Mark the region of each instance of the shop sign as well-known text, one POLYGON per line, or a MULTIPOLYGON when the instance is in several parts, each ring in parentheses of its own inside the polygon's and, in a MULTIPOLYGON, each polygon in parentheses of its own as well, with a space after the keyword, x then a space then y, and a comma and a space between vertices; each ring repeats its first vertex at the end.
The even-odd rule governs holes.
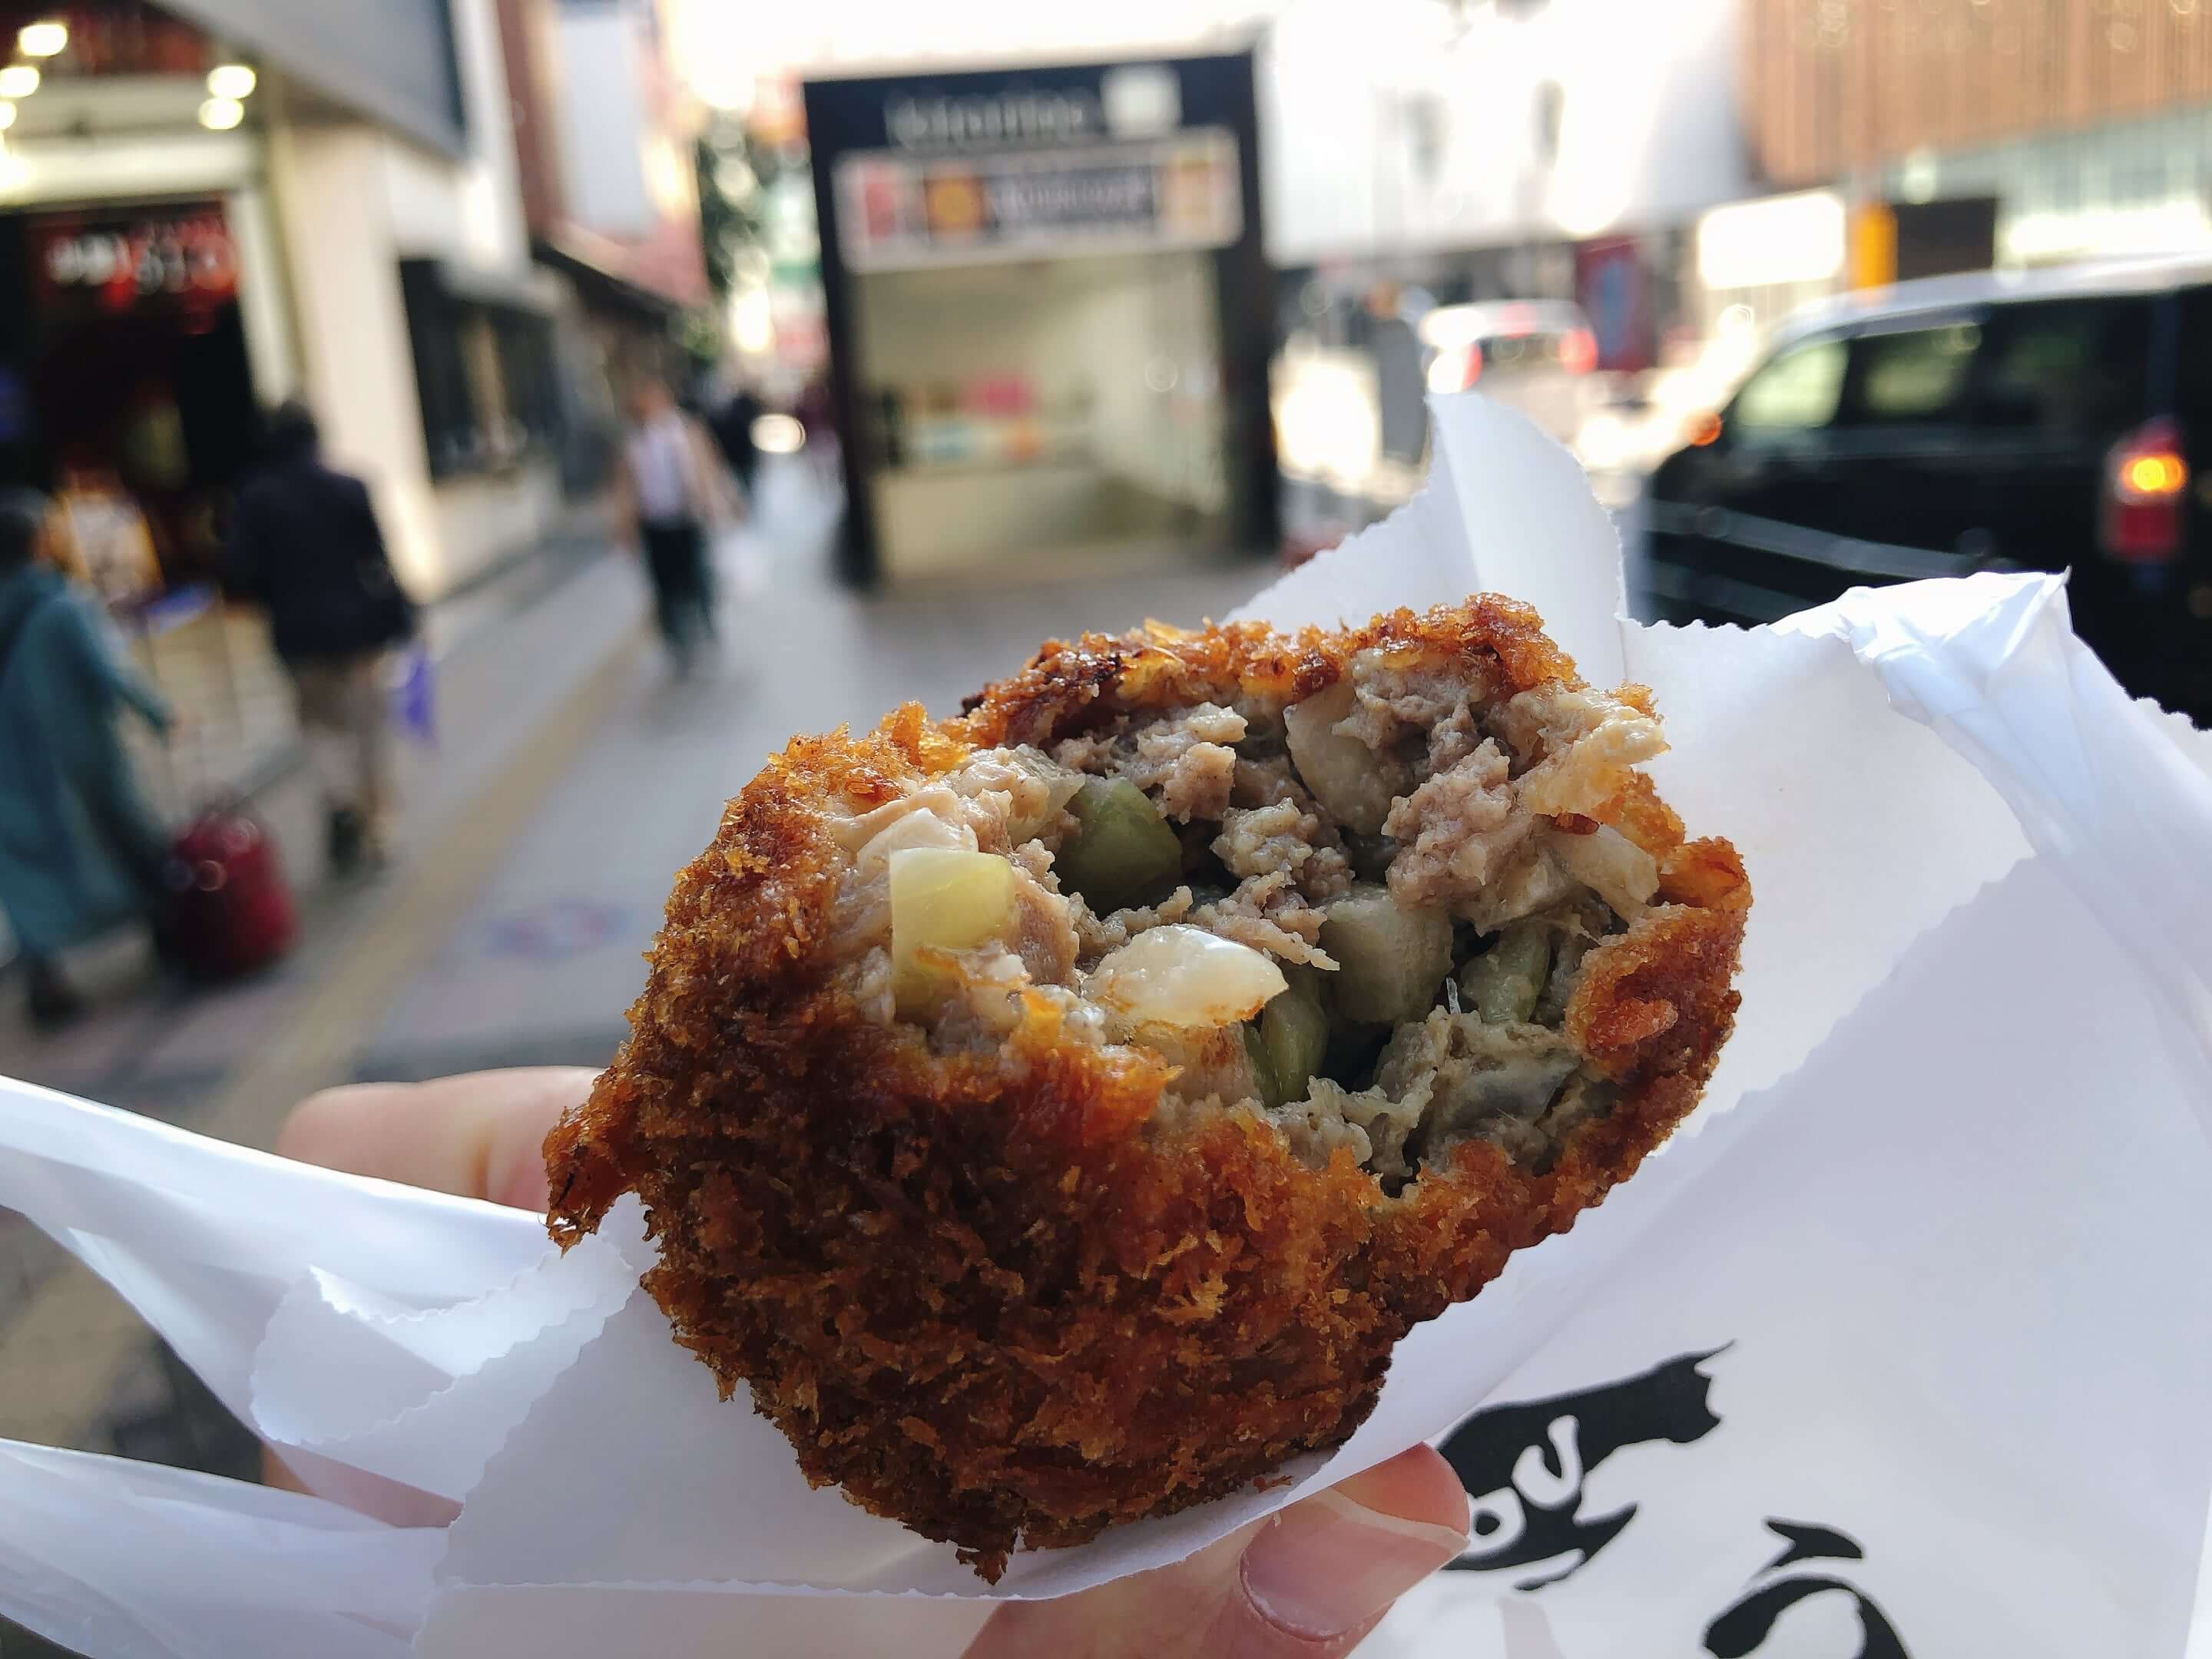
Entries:
POLYGON ((201 309, 234 298, 238 283, 238 257, 220 204, 209 203, 175 208, 43 216, 33 221, 28 237, 34 299, 41 312, 117 313, 152 309, 201 309))
POLYGON ((1236 139, 1225 129, 1195 129, 1147 143, 1098 145, 1073 150, 925 160, 889 151, 848 154, 836 164, 840 245, 848 264, 861 272, 1010 258, 1224 246, 1236 241, 1243 228, 1236 139))
POLYGON ((904 150, 939 150, 1066 143, 1102 135, 1106 128, 1100 99, 1085 89, 1038 91, 1023 90, 975 96, 897 97, 885 102, 884 115, 885 130, 894 144, 904 150))

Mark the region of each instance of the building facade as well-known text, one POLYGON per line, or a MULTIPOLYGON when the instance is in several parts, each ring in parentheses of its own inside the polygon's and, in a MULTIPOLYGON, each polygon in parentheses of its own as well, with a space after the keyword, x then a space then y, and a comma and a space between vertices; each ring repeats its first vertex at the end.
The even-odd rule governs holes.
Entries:
MULTIPOLYGON (((1906 6, 1872 0, 1746 0, 1746 121, 1759 173, 1777 187, 1835 187, 1857 204, 1987 204, 1990 262, 2029 266, 2086 256, 2212 252, 2212 9, 2191 0, 1922 0, 1906 6)), ((1899 227, 1906 275, 1913 268, 1911 226, 1899 227)))
POLYGON ((623 383, 649 374, 682 388, 695 367, 683 339, 684 319, 703 313, 711 300, 702 251, 695 148, 702 113, 670 63, 672 37, 661 0, 496 0, 524 214, 534 256, 558 281, 564 323, 561 369, 574 441, 568 457, 571 485, 588 483, 597 471, 591 440, 615 418, 623 383))
POLYGON ((258 409, 296 395, 317 409, 332 457, 371 480, 399 569, 416 593, 432 599, 544 534, 558 506, 549 381, 553 292, 532 267, 519 200, 492 0, 397 0, 374 8, 300 7, 282 0, 198 0, 167 6, 111 0, 105 3, 4 9, 0 94, 13 85, 0 177, 0 283, 15 290, 0 346, 0 466, 12 477, 52 487, 69 475, 96 475, 133 495, 149 520, 164 573, 173 584, 212 573, 229 495, 255 454, 258 409))

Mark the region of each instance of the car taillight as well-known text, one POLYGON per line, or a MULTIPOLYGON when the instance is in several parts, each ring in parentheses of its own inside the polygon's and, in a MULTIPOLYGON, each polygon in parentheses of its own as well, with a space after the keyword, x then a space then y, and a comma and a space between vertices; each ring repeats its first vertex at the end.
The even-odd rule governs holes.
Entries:
POLYGON ((1560 337, 1558 350, 1559 362, 1567 373, 1577 374, 1589 373, 1597 366, 1597 348, 1593 334, 1588 329, 1575 329, 1560 337))
POLYGON ((2179 430, 2170 420, 2158 419, 2146 424, 2116 444, 2107 459, 2101 517, 2101 540, 2106 556, 2128 563, 2161 563, 2173 559, 2181 550, 2189 467, 2180 452, 2179 430))

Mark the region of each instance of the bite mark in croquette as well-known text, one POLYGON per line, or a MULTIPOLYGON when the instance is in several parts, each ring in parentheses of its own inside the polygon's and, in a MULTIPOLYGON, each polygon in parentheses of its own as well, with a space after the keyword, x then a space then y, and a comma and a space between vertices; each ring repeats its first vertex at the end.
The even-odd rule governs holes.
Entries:
POLYGON ((1635 766, 1664 747, 1646 692, 1588 688, 1525 605, 1491 596, 1342 632, 1280 636, 1255 624, 1057 642, 944 722, 909 704, 868 734, 797 738, 729 804, 713 844, 679 876, 621 1057, 548 1140, 554 1237, 573 1243, 626 1191, 642 1195, 660 1259, 644 1281, 684 1343, 789 1436, 807 1478, 958 1549, 988 1579, 1016 1547, 1062 1547, 1246 1487, 1297 1453, 1341 1443, 1372 1408, 1396 1340, 1495 1278, 1512 1252, 1571 1225, 1689 1112, 1729 1030, 1749 884, 1727 842, 1691 841, 1635 766))

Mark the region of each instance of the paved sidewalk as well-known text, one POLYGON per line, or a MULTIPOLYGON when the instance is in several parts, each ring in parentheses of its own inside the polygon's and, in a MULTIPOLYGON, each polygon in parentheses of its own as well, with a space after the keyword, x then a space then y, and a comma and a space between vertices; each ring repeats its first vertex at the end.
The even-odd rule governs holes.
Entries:
MULTIPOLYGON (((529 572, 529 591, 504 610, 484 600, 480 625, 447 641, 439 674, 441 746, 408 757, 404 781, 406 812, 395 864, 381 878, 332 885, 319 870, 319 805, 302 772, 283 777, 258 799, 302 902, 302 943, 275 969, 232 987, 186 990, 161 981, 139 945, 127 942, 103 954, 88 977, 106 1005, 76 1030, 43 1038, 20 1025, 11 998, 0 1031, 0 1071, 252 1146, 267 1146, 288 1107, 313 1089, 348 1079, 362 1033, 489 869, 529 809, 556 777, 639 641, 642 606, 633 572, 617 558, 566 555, 559 586, 544 590, 551 571, 529 572)), ((0 1436, 210 1466, 226 1443, 243 1456, 251 1444, 224 1435, 220 1414, 176 1411, 180 1378, 125 1305, 18 1218, 0 1213, 0 1436)))

